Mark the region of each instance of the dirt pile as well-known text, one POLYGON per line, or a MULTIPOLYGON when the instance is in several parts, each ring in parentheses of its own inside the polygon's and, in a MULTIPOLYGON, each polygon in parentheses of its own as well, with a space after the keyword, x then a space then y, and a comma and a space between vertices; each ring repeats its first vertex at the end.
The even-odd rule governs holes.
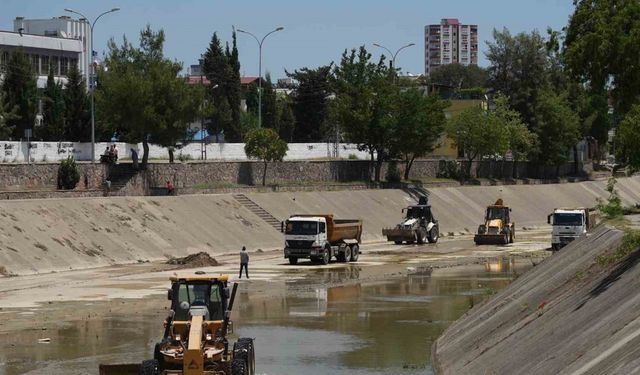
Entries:
POLYGON ((199 252, 201 253, 192 254, 184 257, 178 258, 173 258, 167 261, 166 264, 179 266, 179 268, 186 268, 209 267, 221 265, 218 261, 205 252, 199 252))

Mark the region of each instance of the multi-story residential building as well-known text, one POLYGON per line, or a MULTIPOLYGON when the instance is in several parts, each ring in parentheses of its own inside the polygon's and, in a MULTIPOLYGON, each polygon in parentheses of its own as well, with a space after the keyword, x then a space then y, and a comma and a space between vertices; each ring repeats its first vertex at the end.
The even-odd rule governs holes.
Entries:
POLYGON ((85 77, 88 85, 88 54, 90 49, 90 29, 85 20, 75 20, 69 17, 63 16, 50 19, 37 19, 29 20, 18 16, 14 21, 14 31, 0 31, 0 74, 8 62, 10 53, 20 47, 31 62, 37 78, 38 87, 42 88, 45 86, 50 67, 53 67, 54 75, 57 80, 65 83, 67 74, 71 65, 76 65, 85 77))
POLYGON ((448 64, 457 63, 464 65, 477 65, 478 59, 478 25, 463 25, 456 19, 442 19, 440 24, 429 25, 425 26, 425 74, 428 75, 440 66, 448 64))

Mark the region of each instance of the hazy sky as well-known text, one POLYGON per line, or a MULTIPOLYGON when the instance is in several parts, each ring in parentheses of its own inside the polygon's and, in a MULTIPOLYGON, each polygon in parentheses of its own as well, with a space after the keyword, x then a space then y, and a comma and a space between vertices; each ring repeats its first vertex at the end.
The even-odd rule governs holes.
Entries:
MULTIPOLYGON (((12 30, 13 20, 17 15, 27 18, 48 18, 65 14, 63 8, 71 8, 93 18, 103 11, 116 7, 123 8, 119 12, 107 15, 98 21, 95 31, 95 49, 102 55, 108 39, 114 36, 119 42, 124 34, 131 40, 137 40, 139 30, 149 23, 154 29, 163 28, 167 36, 165 55, 189 65, 193 64, 206 49, 214 31, 224 40, 230 40, 232 24, 261 36, 280 25, 286 29, 271 36, 265 41, 263 52, 263 71, 269 70, 274 78, 284 77, 284 69, 291 70, 305 66, 314 67, 338 61, 343 50, 365 44, 377 56, 384 51, 372 46, 376 42, 393 50, 412 41, 417 45, 401 52, 396 63, 405 72, 424 73, 424 28, 426 24, 439 23, 440 18, 459 18, 462 23, 479 24, 480 54, 480 65, 487 66, 484 54, 492 29, 506 27, 514 32, 537 29, 544 33, 548 26, 558 29, 565 26, 573 7, 571 0, 368 0, 330 0, 314 1, 292 0, 29 0, 0 0, 0 30, 12 30)), ((258 75, 258 43, 248 35, 238 34, 242 75, 258 75)))

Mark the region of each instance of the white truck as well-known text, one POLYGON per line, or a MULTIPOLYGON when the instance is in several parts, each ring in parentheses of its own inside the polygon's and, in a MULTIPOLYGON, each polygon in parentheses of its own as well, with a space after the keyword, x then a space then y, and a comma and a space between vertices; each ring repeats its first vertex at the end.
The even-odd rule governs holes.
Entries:
POLYGON ((552 214, 548 215, 548 223, 552 225, 552 250, 556 251, 563 247, 572 241, 585 234, 595 225, 595 214, 593 210, 588 208, 556 208, 552 214))
POLYGON ((314 215, 294 215, 282 223, 281 230, 285 235, 284 257, 288 259, 290 264, 295 265, 301 257, 311 259, 313 263, 328 264, 333 256, 340 262, 357 262, 359 255, 359 245, 362 233, 362 220, 340 220, 334 219, 333 215, 322 214, 314 215))

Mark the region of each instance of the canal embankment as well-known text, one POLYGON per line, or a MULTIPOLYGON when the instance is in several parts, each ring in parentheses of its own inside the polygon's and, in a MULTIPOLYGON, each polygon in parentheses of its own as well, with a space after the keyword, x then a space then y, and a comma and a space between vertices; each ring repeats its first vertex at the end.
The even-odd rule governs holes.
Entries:
POLYGON ((626 374, 637 373, 640 366, 640 269, 640 251, 637 240, 625 235, 623 231, 603 224, 587 237, 579 239, 547 259, 519 278, 484 304, 476 306, 449 327, 432 347, 432 361, 437 374, 626 374), (628 255, 615 254, 622 244, 626 248, 628 255))

